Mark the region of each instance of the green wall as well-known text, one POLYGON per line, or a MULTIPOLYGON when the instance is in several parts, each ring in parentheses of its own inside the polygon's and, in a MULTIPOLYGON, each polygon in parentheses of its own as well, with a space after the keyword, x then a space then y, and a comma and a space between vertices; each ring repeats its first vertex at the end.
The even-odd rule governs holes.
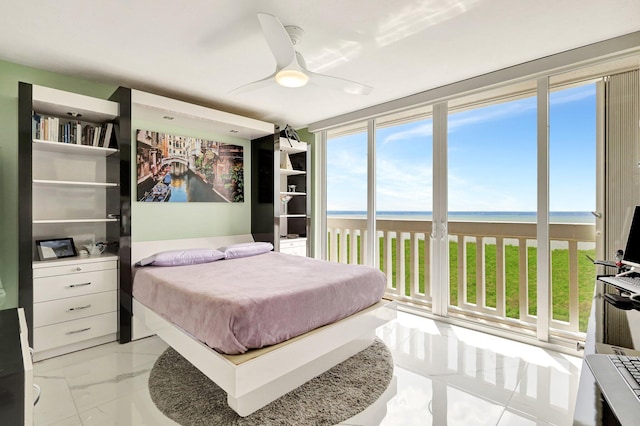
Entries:
MULTIPOLYGON (((17 162, 18 158, 18 82, 21 81, 106 99, 115 91, 117 87, 70 77, 0 60, 0 146, 0 278, 7 294, 4 303, 0 300, 0 310, 17 306, 18 245, 17 214, 18 193, 21 186, 31 184, 27 182, 18 182, 17 162)), ((244 146, 245 182, 245 203, 168 203, 164 204, 132 202, 132 241, 141 241, 250 233, 251 219, 250 141, 158 123, 140 121, 132 120, 132 142, 137 128, 205 138, 244 146)), ((132 167, 132 200, 135 199, 135 163, 132 167)), ((135 161, 135 143, 132 143, 132 157, 135 161)))

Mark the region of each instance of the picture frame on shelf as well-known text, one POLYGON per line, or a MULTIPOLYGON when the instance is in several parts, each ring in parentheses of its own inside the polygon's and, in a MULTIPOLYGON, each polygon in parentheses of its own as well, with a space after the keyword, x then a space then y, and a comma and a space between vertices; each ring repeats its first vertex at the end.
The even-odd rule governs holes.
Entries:
POLYGON ((68 237, 66 238, 58 238, 42 240, 36 240, 36 244, 39 260, 51 260, 77 256, 77 252, 74 243, 73 238, 68 237))

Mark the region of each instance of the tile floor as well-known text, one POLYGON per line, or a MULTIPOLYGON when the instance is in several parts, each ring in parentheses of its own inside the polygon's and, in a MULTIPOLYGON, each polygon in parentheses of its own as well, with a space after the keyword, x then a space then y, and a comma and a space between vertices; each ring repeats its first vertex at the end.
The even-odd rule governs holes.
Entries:
MULTIPOLYGON (((383 339, 392 351, 396 365, 393 384, 377 403, 361 415, 347 421, 343 425, 496 425, 571 425, 582 359, 404 313, 398 311, 398 318, 378 330, 378 336, 383 339)), ((147 386, 149 372, 156 359, 168 346, 158 338, 153 337, 123 345, 112 343, 36 363, 34 367, 34 382, 42 387, 42 397, 34 412, 35 425, 170 425, 175 424, 158 411, 150 398, 147 386)))

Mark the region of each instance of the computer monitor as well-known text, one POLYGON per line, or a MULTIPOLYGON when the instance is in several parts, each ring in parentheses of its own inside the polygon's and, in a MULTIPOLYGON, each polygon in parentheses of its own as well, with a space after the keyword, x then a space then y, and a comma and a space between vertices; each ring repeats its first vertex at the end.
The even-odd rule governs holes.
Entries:
POLYGON ((622 264, 629 266, 631 270, 629 270, 617 275, 620 276, 636 272, 640 272, 640 206, 636 206, 634 211, 633 220, 632 220, 625 250, 623 255, 622 264))

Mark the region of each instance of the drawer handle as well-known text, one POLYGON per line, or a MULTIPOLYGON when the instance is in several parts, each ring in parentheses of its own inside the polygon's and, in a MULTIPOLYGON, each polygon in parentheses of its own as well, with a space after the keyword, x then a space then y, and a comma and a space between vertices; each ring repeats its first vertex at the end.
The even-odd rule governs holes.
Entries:
POLYGON ((73 311, 87 309, 91 307, 93 305, 89 304, 88 305, 76 307, 73 307, 66 310, 66 312, 71 312, 73 311))
POLYGON ((87 283, 72 284, 65 287, 67 288, 73 288, 86 286, 91 284, 91 282, 85 282, 87 283))
POLYGON ((79 265, 78 267, 76 267, 75 271, 78 272, 82 271, 82 269, 79 265))
POLYGON ((71 331, 70 331, 65 334, 70 335, 80 333, 87 331, 88 331, 92 328, 91 327, 87 327, 87 328, 71 331))

